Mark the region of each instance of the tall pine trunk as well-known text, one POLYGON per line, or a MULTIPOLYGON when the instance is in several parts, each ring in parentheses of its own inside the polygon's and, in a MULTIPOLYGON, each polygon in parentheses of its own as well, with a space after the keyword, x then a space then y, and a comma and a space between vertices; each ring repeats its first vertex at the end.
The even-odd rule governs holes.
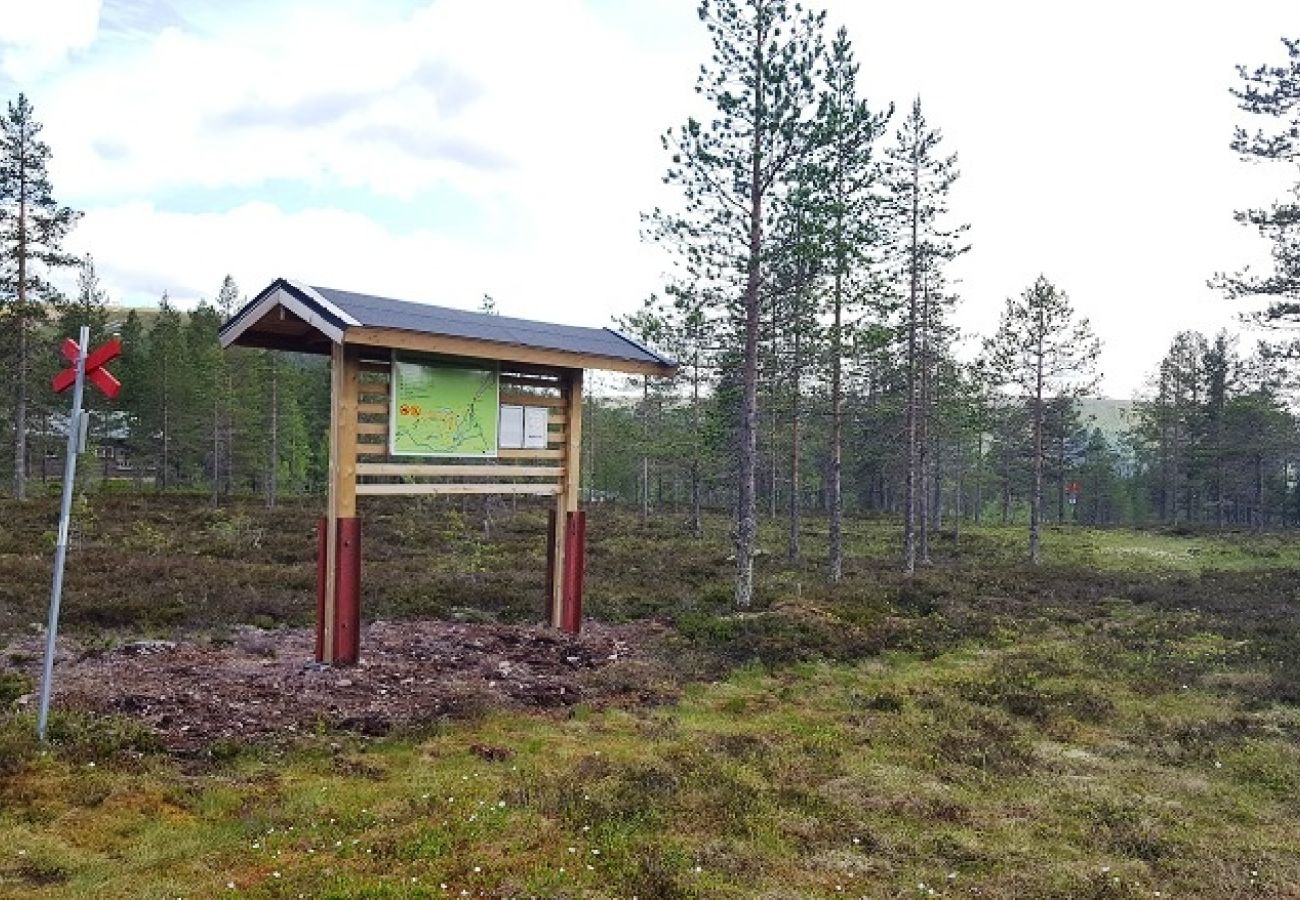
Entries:
POLYGON ((790 562, 798 561, 800 553, 800 419, 801 409, 801 327, 796 323, 793 351, 793 363, 791 377, 791 439, 789 513, 789 526, 787 556, 790 562))
POLYGON ((910 576, 915 570, 917 553, 916 538, 918 486, 917 357, 917 345, 919 277, 918 242, 919 218, 919 166, 914 159, 912 168, 910 242, 909 251, 910 282, 907 327, 906 382, 907 399, 905 404, 907 457, 905 481, 904 544, 904 572, 910 576))
POLYGON ((1040 532, 1042 497, 1043 467, 1043 394, 1044 372, 1043 343, 1045 326, 1040 312, 1040 319, 1037 333, 1033 437, 1033 486, 1031 502, 1029 550, 1031 563, 1037 565, 1040 559, 1040 532))
POLYGON ((830 578, 832 582, 841 581, 843 571, 843 549, 842 522, 843 512, 842 489, 843 400, 842 391, 842 265, 838 265, 835 276, 834 289, 831 359, 831 452, 829 478, 830 529, 829 540, 829 556, 830 578))
POLYGON ((930 565, 930 535, 933 506, 932 502, 934 485, 931 470, 930 421, 931 397, 931 363, 930 358, 931 302, 927 273, 922 288, 921 330, 919 360, 920 370, 920 384, 918 430, 918 468, 920 480, 919 539, 918 554, 922 565, 930 565))
POLYGON ((15 430, 14 477, 15 498, 20 501, 26 499, 27 465, 27 425, 29 350, 28 338, 27 275, 26 219, 26 181, 24 159, 20 141, 18 164, 19 192, 17 234, 17 366, 15 394, 14 426, 15 430))
POLYGON ((762 28, 755 45, 755 74, 753 92, 755 123, 750 156, 749 213, 747 280, 742 302, 743 316, 742 388, 739 429, 739 474, 736 538, 737 569, 735 591, 735 604, 744 610, 753 603, 753 564, 757 530, 755 488, 756 484, 758 355, 759 343, 762 230, 763 217, 762 134, 763 101, 766 30, 762 28))
POLYGON ((700 463, 700 449, 699 445, 701 421, 700 406, 700 367, 699 352, 697 348, 692 375, 692 427, 693 431, 691 471, 691 530, 694 537, 698 538, 702 536, 702 499, 700 463))

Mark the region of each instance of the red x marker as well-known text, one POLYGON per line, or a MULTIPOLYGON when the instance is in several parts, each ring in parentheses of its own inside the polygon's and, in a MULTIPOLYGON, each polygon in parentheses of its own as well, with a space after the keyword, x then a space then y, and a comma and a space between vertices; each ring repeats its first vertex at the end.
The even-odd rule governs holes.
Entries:
MULTIPOLYGON (((114 338, 88 354, 85 361, 85 375, 93 383, 110 399, 116 398, 122 384, 102 366, 120 355, 122 348, 120 339, 114 338)), ((53 378, 52 385, 55 392, 59 394, 75 383, 76 375, 76 363, 80 350, 76 341, 66 338, 61 347, 61 352, 73 365, 69 368, 61 371, 53 378)))

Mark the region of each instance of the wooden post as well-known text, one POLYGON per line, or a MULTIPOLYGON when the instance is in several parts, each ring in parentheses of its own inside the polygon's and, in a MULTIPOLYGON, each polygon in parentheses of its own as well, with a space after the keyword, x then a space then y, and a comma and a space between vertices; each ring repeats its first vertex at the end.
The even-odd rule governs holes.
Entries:
POLYGON ((564 531, 562 572, 560 591, 559 617, 555 625, 573 633, 580 629, 585 547, 585 521, 581 521, 580 506, 583 369, 571 370, 567 382, 567 392, 564 467, 564 485, 560 498, 563 514, 557 523, 557 532, 564 531))
POLYGON ((318 623, 319 662, 355 662, 356 626, 351 622, 344 635, 340 635, 339 618, 340 574, 349 579, 342 592, 353 599, 347 611, 351 619, 357 612, 356 598, 359 592, 357 559, 359 534, 355 526, 356 508, 357 399, 359 384, 359 363, 356 349, 334 343, 331 354, 331 403, 327 508, 325 527, 325 555, 323 601, 320 605, 321 619, 318 623), (349 565, 340 566, 340 520, 345 520, 349 538, 349 565), (340 637, 346 637, 349 646, 340 648, 340 637))
MULTIPOLYGON (((559 488, 551 515, 552 526, 548 529, 550 541, 548 551, 549 625, 554 628, 560 628, 563 621, 564 571, 568 485, 574 481, 567 454, 567 437, 572 429, 572 423, 566 421, 565 433, 566 442, 562 451, 561 464, 562 474, 559 480, 559 488)), ((561 390, 566 409, 571 395, 572 386, 569 379, 563 379, 561 390)))

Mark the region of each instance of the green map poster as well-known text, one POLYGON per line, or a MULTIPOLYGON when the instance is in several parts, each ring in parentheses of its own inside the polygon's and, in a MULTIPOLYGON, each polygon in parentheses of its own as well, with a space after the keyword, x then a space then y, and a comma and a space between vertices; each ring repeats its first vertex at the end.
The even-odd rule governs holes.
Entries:
POLYGON ((471 456, 496 457, 498 446, 499 395, 497 370, 480 367, 451 365, 395 358, 392 364, 392 408, 390 412, 390 453, 394 455, 425 456, 471 456))

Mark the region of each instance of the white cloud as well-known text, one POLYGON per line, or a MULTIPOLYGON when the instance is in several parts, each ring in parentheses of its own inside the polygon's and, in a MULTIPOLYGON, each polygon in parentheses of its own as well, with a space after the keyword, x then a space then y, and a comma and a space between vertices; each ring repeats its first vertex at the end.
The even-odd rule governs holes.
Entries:
POLYGON ((63 63, 71 52, 87 48, 94 42, 98 28, 101 0, 0 0, 0 70, 20 85, 47 72, 63 63))
POLYGON ((485 3, 443 0, 404 15, 368 16, 344 7, 275 8, 256 19, 170 27, 134 53, 115 53, 56 80, 38 109, 56 153, 53 173, 61 195, 94 197, 72 243, 93 252, 113 295, 136 303, 154 299, 164 288, 182 300, 213 292, 227 270, 250 292, 280 274, 335 286, 469 306, 489 291, 505 313, 604 325, 613 313, 631 310, 657 283, 664 259, 639 241, 639 214, 657 200, 662 164, 657 135, 680 116, 680 97, 689 96, 696 54, 648 53, 577 1, 485 3), (404 233, 357 210, 315 208, 291 213, 275 208, 276 196, 227 211, 169 212, 155 199, 199 186, 210 203, 224 187, 243 191, 276 179, 304 182, 327 202, 331 190, 346 186, 405 201, 441 185, 474 208, 475 235, 432 208, 429 225, 404 233))
POLYGON ((580 234, 590 256, 575 257, 571 235, 559 229, 512 253, 507 264, 497 248, 426 230, 398 234, 362 214, 333 209, 313 209, 289 214, 268 203, 247 204, 225 213, 183 214, 161 211, 143 200, 89 212, 77 231, 77 247, 92 248, 103 284, 111 296, 156 300, 164 291, 184 306, 213 296, 227 272, 251 295, 279 275, 318 284, 473 309, 486 291, 495 297, 503 314, 585 324, 606 324, 625 283, 651 283, 657 263, 649 247, 626 253, 618 231, 603 235, 593 228, 580 234), (582 278, 573 274, 580 265, 582 278))

